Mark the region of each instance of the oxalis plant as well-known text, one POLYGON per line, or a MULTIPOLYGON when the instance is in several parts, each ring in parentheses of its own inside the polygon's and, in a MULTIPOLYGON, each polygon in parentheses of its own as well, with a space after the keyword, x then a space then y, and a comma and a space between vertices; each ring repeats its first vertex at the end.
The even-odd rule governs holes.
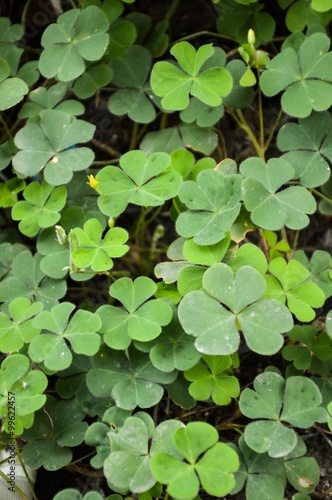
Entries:
MULTIPOLYGON (((197 3, 114 0, 49 1, 48 9, 29 0, 2 7, 0 21, 0 226, 0 346, 1 354, 0 383, 1 448, 15 450, 17 462, 38 471, 36 489, 31 485, 31 498, 47 498, 37 482, 45 470, 61 478, 61 468, 73 472, 72 488, 61 487, 47 496, 56 500, 155 499, 195 500, 216 497, 270 500, 322 498, 332 492, 331 485, 320 483, 320 465, 308 436, 313 432, 331 447, 332 415, 332 259, 323 234, 312 243, 309 235, 319 227, 328 229, 332 209, 331 156, 332 55, 328 30, 332 15, 332 0, 280 0, 276 2, 243 0, 217 0, 197 3), (44 13, 43 27, 36 24, 37 13, 44 13)), ((26 494, 0 470, 4 487, 27 499, 26 494)))

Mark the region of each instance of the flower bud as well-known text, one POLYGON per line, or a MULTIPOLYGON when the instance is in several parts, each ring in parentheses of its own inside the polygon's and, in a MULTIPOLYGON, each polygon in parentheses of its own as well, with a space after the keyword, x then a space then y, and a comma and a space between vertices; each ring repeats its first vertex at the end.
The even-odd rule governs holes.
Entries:
POLYGON ((252 30, 254 29, 249 29, 247 37, 248 41, 249 44, 254 45, 256 40, 254 31, 252 30))

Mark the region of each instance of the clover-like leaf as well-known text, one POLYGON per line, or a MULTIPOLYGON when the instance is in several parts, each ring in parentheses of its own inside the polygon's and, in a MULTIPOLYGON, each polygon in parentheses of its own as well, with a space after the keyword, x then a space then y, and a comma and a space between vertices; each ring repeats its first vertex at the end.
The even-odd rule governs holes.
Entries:
POLYGON ((285 48, 270 61, 266 64, 267 70, 261 75, 260 84, 265 95, 273 96, 284 90, 281 102, 282 108, 289 115, 301 118, 309 116, 312 110, 319 111, 323 111, 329 108, 332 103, 332 79, 328 70, 332 62, 332 52, 329 53, 330 41, 327 35, 322 33, 314 33, 303 41, 297 54, 294 48, 290 47, 285 48))
POLYGON ((181 422, 174 420, 169 420, 161 423, 151 432, 145 421, 139 418, 140 413, 126 419, 122 427, 116 432, 109 431, 108 435, 111 445, 111 452, 104 462, 104 472, 107 479, 112 486, 117 491, 129 490, 134 493, 144 492, 151 488, 157 482, 151 471, 150 464, 151 457, 155 454, 162 451, 166 451, 172 456, 179 456, 172 441, 173 435, 176 430, 184 426, 181 422))
POLYGON ((102 326, 100 332, 104 334, 104 339, 105 343, 114 349, 126 349, 130 344, 132 339, 145 342, 158 337, 161 332, 161 327, 167 325, 172 320, 172 309, 164 300, 160 299, 147 300, 157 291, 157 286, 151 279, 144 276, 140 276, 133 281, 129 277, 121 278, 111 285, 110 290, 110 295, 118 300, 122 303, 126 310, 117 307, 106 305, 99 308, 97 312, 102 321, 102 326))
POLYGON ((319 406, 323 400, 321 394, 315 383, 307 378, 299 376, 291 377, 285 381, 279 374, 272 372, 267 372, 257 376, 254 381, 254 390, 247 388, 240 395, 240 410, 246 416, 253 419, 267 419, 257 421, 247 425, 244 436, 249 447, 258 453, 267 453, 272 457, 281 457, 290 453, 295 447, 297 443, 297 436, 294 430, 283 424, 284 421, 296 427, 305 428, 312 426, 315 421, 326 422, 328 418, 326 410, 319 406))
POLYGON ((12 216, 13 220, 20 220, 19 227, 20 231, 25 235, 31 237, 36 235, 41 228, 53 226, 60 218, 59 212, 65 206, 67 195, 67 190, 63 185, 55 188, 44 181, 41 184, 36 181, 29 184, 24 190, 23 195, 26 201, 18 201, 14 206, 12 210, 12 216))
POLYGON ((246 243, 241 245, 228 261, 227 265, 231 267, 234 272, 238 271, 241 267, 245 265, 250 266, 257 270, 264 276, 268 268, 266 257, 260 248, 250 243, 246 243))
POLYGON ((214 170, 204 170, 198 174, 196 181, 185 181, 181 186, 179 192, 180 200, 186 205, 188 209, 180 214, 176 222, 176 227, 177 231, 180 235, 188 238, 193 237, 193 242, 200 245, 212 245, 217 243, 223 239, 240 212, 240 201, 242 196, 241 189, 241 177, 235 174, 226 176, 219 172, 214 170))
POLYGON ((9 430, 13 431, 12 425, 9 423, 13 421, 12 415, 13 411, 9 416, 9 402, 14 394, 15 402, 15 413, 14 417, 15 423, 15 427, 14 431, 15 435, 21 435, 24 429, 31 427, 34 417, 34 412, 43 406, 46 400, 46 396, 43 393, 48 384, 48 380, 45 374, 39 370, 31 369, 29 358, 21 354, 12 354, 2 361, 0 371, 0 416, 5 417, 4 424, 4 429, 11 434, 9 430))
POLYGON ((124 229, 116 227, 108 230, 102 238, 103 228, 100 222, 96 219, 90 219, 84 224, 83 229, 79 228, 75 228, 71 231, 69 239, 76 238, 78 247, 75 247, 71 254, 71 258, 74 265, 81 269, 87 268, 91 266, 91 269, 96 272, 101 272, 106 271, 112 268, 114 264, 112 258, 121 257, 128 251, 129 247, 124 244, 128 238, 128 233, 124 229))
POLYGON ((53 396, 48 395, 46 403, 44 408, 36 413, 33 426, 24 432, 24 440, 29 441, 25 445, 22 453, 24 462, 29 466, 33 468, 38 468, 42 466, 47 470, 52 471, 57 470, 66 465, 72 460, 72 452, 69 447, 77 446, 83 442, 85 432, 88 426, 87 422, 81 422, 85 415, 79 400, 75 398, 68 400, 57 401, 53 396))
POLYGON ((325 301, 325 293, 314 283, 306 281, 310 273, 301 263, 293 259, 287 263, 285 259, 281 257, 277 257, 270 262, 269 271, 273 276, 266 275, 267 288, 265 294, 267 296, 279 300, 284 304, 286 300, 289 308, 299 320, 307 322, 313 320, 316 314, 313 308, 321 307, 325 301))
POLYGON ((332 294, 332 276, 331 272, 332 266, 332 261, 330 253, 322 250, 316 250, 312 255, 310 261, 303 251, 300 250, 295 253, 293 258, 301 263, 304 267, 310 271, 310 274, 307 279, 315 283, 324 293, 326 298, 329 298, 332 294))
POLYGON ((316 209, 316 203, 314 198, 310 192, 301 186, 291 186, 278 191, 285 183, 294 177, 294 169, 288 162, 280 158, 272 158, 265 165, 264 161, 258 158, 250 158, 242 162, 240 169, 242 174, 245 178, 243 182, 244 203, 246 207, 251 213, 251 218, 253 222, 264 229, 277 230, 284 226, 294 229, 301 229, 309 223, 309 219, 307 215, 313 213, 316 209))
POLYGON ((317 329, 313 326, 301 326, 297 325, 287 334, 293 341, 283 349, 282 353, 284 358, 289 361, 293 361, 295 368, 299 370, 305 370, 310 367, 313 361, 314 357, 324 361, 325 360, 331 359, 332 353, 332 349, 331 340, 326 332, 323 332, 318 335, 317 329), (296 344, 292 343, 296 340, 296 344))
POLYGON ((227 7, 218 18, 217 22, 218 32, 234 39, 234 37, 239 44, 247 43, 248 29, 254 29, 257 44, 259 44, 263 41, 270 41, 273 37, 276 25, 275 21, 270 13, 263 11, 260 6, 250 0, 242 0, 227 7))
POLYGON ((32 318, 42 310, 44 304, 38 302, 31 303, 27 298, 22 297, 18 297, 9 304, 9 316, 3 312, 0 312, 0 349, 4 352, 10 352, 21 349, 23 345, 28 343, 40 333, 40 329, 32 327, 32 318))
POLYGON ((184 428, 179 428, 175 433, 173 438, 175 447, 178 453, 188 461, 181 461, 177 458, 165 452, 160 452, 151 457, 150 466, 154 477, 160 482, 168 485, 167 492, 179 500, 192 500, 198 495, 200 484, 209 495, 221 497, 230 492, 235 483, 233 473, 239 468, 239 460, 236 452, 227 445, 218 441, 218 432, 210 425, 203 422, 191 422, 184 428))
POLYGON ((73 89, 76 95, 81 99, 85 99, 94 95, 98 89, 104 87, 111 81, 113 76, 113 72, 111 68, 105 64, 101 63, 89 67, 75 82, 73 89))
POLYGON ((203 128, 193 124, 189 124, 178 127, 172 127, 147 133, 140 144, 140 149, 149 154, 162 151, 170 154, 180 148, 189 147, 196 151, 209 155, 214 151, 218 143, 218 136, 214 131, 208 128, 203 128))
POLYGON ((71 115, 79 115, 84 113, 84 107, 81 102, 71 99, 67 99, 63 100, 68 91, 68 84, 62 82, 58 82, 47 89, 44 87, 39 87, 29 93, 29 98, 31 102, 26 102, 22 107, 19 113, 19 118, 26 118, 39 117, 40 112, 46 109, 54 109, 68 113, 71 115))
POLYGON ((0 57, 0 111, 6 110, 14 106, 22 100, 29 90, 28 86, 22 79, 15 77, 9 77, 10 73, 10 67, 6 60, 0 57))
POLYGON ((57 22, 47 27, 43 34, 41 42, 44 49, 40 57, 39 68, 43 76, 50 78, 57 76, 60 81, 70 81, 80 76, 85 70, 85 60, 90 61, 95 61, 100 59, 106 51, 109 41, 109 36, 107 32, 109 25, 108 19, 101 9, 93 5, 91 5, 82 10, 76 9, 72 9, 62 14, 57 18, 57 22))
POLYGON ((216 124, 222 117, 224 113, 223 106, 215 107, 209 106, 195 97, 192 97, 189 102, 187 108, 181 112, 180 116, 182 121, 186 123, 195 123, 201 127, 210 127, 216 124))
POLYGON ((21 150, 14 156, 13 161, 14 168, 25 177, 37 174, 42 170, 46 181, 52 185, 66 184, 72 179, 74 171, 84 170, 92 163, 94 155, 91 149, 84 147, 71 147, 78 143, 90 141, 94 133, 95 126, 82 120, 78 120, 66 112, 57 110, 45 110, 40 113, 40 125, 29 121, 15 136, 15 144, 21 150))
POLYGON ((232 78, 229 72, 222 67, 209 67, 203 71, 202 68, 205 62, 214 55, 214 48, 210 44, 201 46, 196 52, 194 47, 187 42, 181 42, 174 45, 170 52, 178 61, 180 68, 174 64, 169 62, 163 61, 155 63, 151 76, 151 86, 156 95, 163 97, 161 102, 163 107, 167 110, 183 110, 188 106, 190 93, 209 106, 219 106, 222 101, 221 97, 228 95, 232 88, 232 78))
POLYGON ((202 358, 206 364, 200 363, 184 373, 186 379, 192 382, 188 389, 191 396, 198 400, 207 400, 211 397, 214 402, 218 405, 226 405, 230 403, 232 398, 236 398, 240 392, 240 386, 237 378, 231 375, 229 369, 232 364, 232 360, 230 356, 203 356, 202 358))
POLYGON ((91 278, 91 272, 81 272, 73 263, 71 259, 71 254, 75 248, 72 247, 78 248, 78 243, 77 238, 75 239, 70 237, 71 229, 79 227, 83 227, 84 223, 92 217, 96 217, 102 224, 105 228, 105 223, 104 216, 98 211, 84 210, 84 206, 72 206, 64 211, 59 222, 59 226, 42 230, 37 239, 37 250, 43 256, 40 263, 41 269, 47 276, 56 279, 64 278, 69 270, 71 279, 78 281, 87 280, 91 278), (59 239, 59 231, 63 234, 63 240, 59 239))
POLYGON ((154 120, 156 113, 155 109, 148 95, 149 89, 146 83, 150 70, 152 58, 149 52, 143 46, 135 45, 126 50, 122 59, 118 58, 112 60, 110 64, 114 72, 113 83, 122 88, 115 92, 110 98, 108 102, 108 107, 111 113, 118 115, 128 114, 129 118, 139 123, 148 123, 154 120))
POLYGON ((66 283, 61 280, 56 280, 46 277, 40 268, 40 263, 42 256, 38 253, 33 256, 29 250, 24 250, 20 249, 20 251, 13 260, 11 272, 0 283, 0 302, 9 302, 18 297, 24 297, 38 301, 43 303, 45 309, 49 309, 58 303, 58 299, 62 298, 66 292, 66 283))
MULTIPOLYGON (((59 492, 54 496, 53 500, 103 500, 103 498, 101 494, 95 491, 90 491, 83 496, 79 491, 79 490, 72 488, 67 488, 59 492)), ((109 500, 122 500, 122 497, 117 495, 111 495, 109 500)))
POLYGON ((0 183, 0 207, 6 208, 8 207, 12 207, 17 204, 18 198, 18 193, 24 190, 26 184, 24 180, 21 180, 16 177, 12 177, 14 178, 8 180, 4 183, 0 183))
POLYGON ((143 342, 135 341, 134 343, 137 348, 145 352, 149 352, 150 359, 153 365, 158 369, 162 371, 169 372, 176 370, 184 371, 192 367, 197 363, 201 356, 194 345, 194 339, 186 334, 179 321, 177 314, 177 309, 173 305, 173 317, 171 322, 162 329, 162 333, 155 339, 149 342, 143 342))
POLYGON ((10 68, 10 75, 16 75, 21 56, 23 52, 23 48, 17 46, 17 42, 23 37, 24 32, 24 28, 22 24, 11 24, 11 20, 7 17, 0 17, 0 57, 4 58, 7 62, 10 68))
POLYGON ((79 310, 69 319, 70 315, 76 306, 68 302, 64 302, 53 307, 51 311, 43 311, 33 320, 33 326, 37 328, 43 329, 43 333, 37 337, 34 338, 29 347, 29 355, 35 362, 43 362, 48 369, 57 371, 62 370, 70 366, 72 359, 72 355, 67 343, 70 344, 74 352, 91 356, 95 354, 98 350, 100 345, 100 336, 96 333, 101 326, 101 320, 97 315, 85 310, 79 310))
POLYGON ((260 272, 249 266, 243 266, 235 273, 227 264, 217 264, 210 267, 203 276, 203 285, 206 292, 198 290, 188 293, 182 300, 179 306, 179 318, 183 327, 188 334, 197 337, 195 344, 198 351, 208 355, 226 355, 234 353, 239 347, 239 334, 238 330, 242 330, 243 334, 250 349, 261 354, 269 354, 276 353, 283 344, 283 338, 281 334, 291 329, 293 325, 292 317, 287 307, 276 300, 263 298, 266 284, 260 272), (225 305, 230 309, 225 309, 225 305))
POLYGON ((312 112, 308 118, 299 119, 299 123, 288 123, 281 128, 278 134, 277 144, 281 151, 288 151, 282 157, 292 165, 295 171, 294 177, 300 178, 301 184, 306 187, 313 187, 322 185, 330 178, 330 168, 327 160, 332 161, 332 155, 331 140, 332 136, 331 121, 331 115, 327 112, 312 112))
POLYGON ((169 199, 178 194, 178 190, 182 180, 181 175, 174 171, 165 172, 171 161, 170 156, 162 152, 152 154, 148 156, 142 151, 129 151, 122 156, 120 160, 121 169, 117 167, 109 166, 102 169, 96 177, 98 184, 97 191, 101 195, 98 200, 98 204, 102 212, 112 217, 117 216, 123 212, 129 203, 133 203, 142 206, 155 206, 162 205, 165 200, 169 199))
POLYGON ((242 490, 245 484, 245 492, 247 500, 257 500, 257 490, 262 500, 270 500, 272 495, 276 498, 283 498, 286 481, 284 466, 280 460, 269 456, 267 453, 258 454, 249 447, 246 442, 244 436, 241 436, 238 443, 239 447, 238 453, 241 461, 239 470, 234 474, 236 485, 231 492, 232 496, 242 490))
POLYGON ((158 370, 154 367, 146 354, 138 351, 129 349, 128 357, 123 353, 118 351, 101 349, 97 357, 94 362, 94 368, 89 370, 86 381, 89 391, 96 397, 100 397, 113 399, 118 407, 127 410, 133 410, 137 405, 141 408, 148 408, 153 406, 159 402, 163 395, 163 388, 161 384, 165 384, 173 382, 176 376, 176 372, 165 373, 158 370))

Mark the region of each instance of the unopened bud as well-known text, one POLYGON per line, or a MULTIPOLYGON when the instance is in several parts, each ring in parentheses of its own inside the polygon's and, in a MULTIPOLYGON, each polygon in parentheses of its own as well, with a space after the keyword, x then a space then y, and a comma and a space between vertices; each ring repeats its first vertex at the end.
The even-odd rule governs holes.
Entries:
POLYGON ((247 37, 248 41, 249 44, 254 45, 256 40, 254 31, 252 30, 254 29, 249 29, 247 37))

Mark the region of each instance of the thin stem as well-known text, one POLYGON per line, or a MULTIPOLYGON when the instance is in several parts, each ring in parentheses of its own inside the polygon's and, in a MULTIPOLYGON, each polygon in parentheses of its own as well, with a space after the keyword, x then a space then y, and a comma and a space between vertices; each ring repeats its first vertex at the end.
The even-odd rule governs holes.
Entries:
POLYGON ((139 126, 137 122, 134 122, 134 124, 131 139, 130 143, 129 150, 131 150, 135 149, 137 142, 138 130, 139 126))
POLYGON ((313 193, 322 199, 327 202, 327 203, 332 205, 332 199, 329 198, 319 191, 313 188, 312 188, 308 190, 312 193, 313 193))
POLYGON ((298 230, 296 230, 294 236, 292 244, 292 252, 294 253, 296 250, 297 246, 300 233, 300 231, 298 230))
POLYGON ((30 487, 32 495, 34 500, 38 500, 35 494, 34 490, 34 486, 27 471, 24 463, 19 449, 17 444, 17 440, 15 438, 15 450, 20 463, 23 469, 25 475, 30 487))
POLYGON ((287 233, 285 227, 283 226, 280 231, 281 233, 282 238, 288 245, 290 247, 288 240, 287 233))
POLYGON ((169 21, 171 18, 176 9, 181 1, 182 0, 173 0, 168 10, 165 15, 164 19, 165 21, 169 21))
POLYGON ((263 157, 264 160, 265 158, 265 153, 266 147, 264 141, 265 137, 264 128, 264 118, 262 102, 262 94, 260 86, 260 71, 258 66, 257 68, 257 72, 258 94, 258 107, 259 119, 260 141, 260 145, 263 157))
POLYGON ((27 16, 27 13, 31 3, 32 3, 32 0, 27 0, 23 10, 22 12, 21 19, 21 24, 24 25, 25 25, 26 20, 27 16))
POLYGON ((275 133, 281 119, 283 112, 283 111, 281 108, 280 110, 273 126, 271 129, 270 133, 267 140, 265 144, 265 147, 267 150, 275 133))
POLYGON ((265 158, 263 149, 261 147, 257 139, 248 123, 240 109, 236 109, 236 116, 231 110, 230 112, 231 116, 235 119, 239 127, 246 132, 250 139, 254 147, 259 158, 264 159, 265 158))
POLYGON ((8 126, 2 115, 2 113, 0 113, 0 121, 2 124, 6 133, 9 138, 12 138, 12 135, 9 128, 8 127, 8 126))
POLYGON ((101 150, 107 153, 111 156, 116 158, 120 158, 121 154, 110 146, 107 145, 95 139, 93 139, 91 140, 92 144, 93 144, 101 150))
POLYGON ((232 41, 236 44, 236 40, 232 37, 229 37, 221 34, 209 31, 203 30, 204 31, 197 32, 193 34, 188 35, 181 38, 172 43, 172 45, 181 41, 185 41, 202 36, 209 36, 232 41))
POLYGON ((177 199, 175 198, 173 198, 173 201, 172 199, 174 207, 179 215, 180 213, 181 215, 181 210, 177 202, 177 199))

